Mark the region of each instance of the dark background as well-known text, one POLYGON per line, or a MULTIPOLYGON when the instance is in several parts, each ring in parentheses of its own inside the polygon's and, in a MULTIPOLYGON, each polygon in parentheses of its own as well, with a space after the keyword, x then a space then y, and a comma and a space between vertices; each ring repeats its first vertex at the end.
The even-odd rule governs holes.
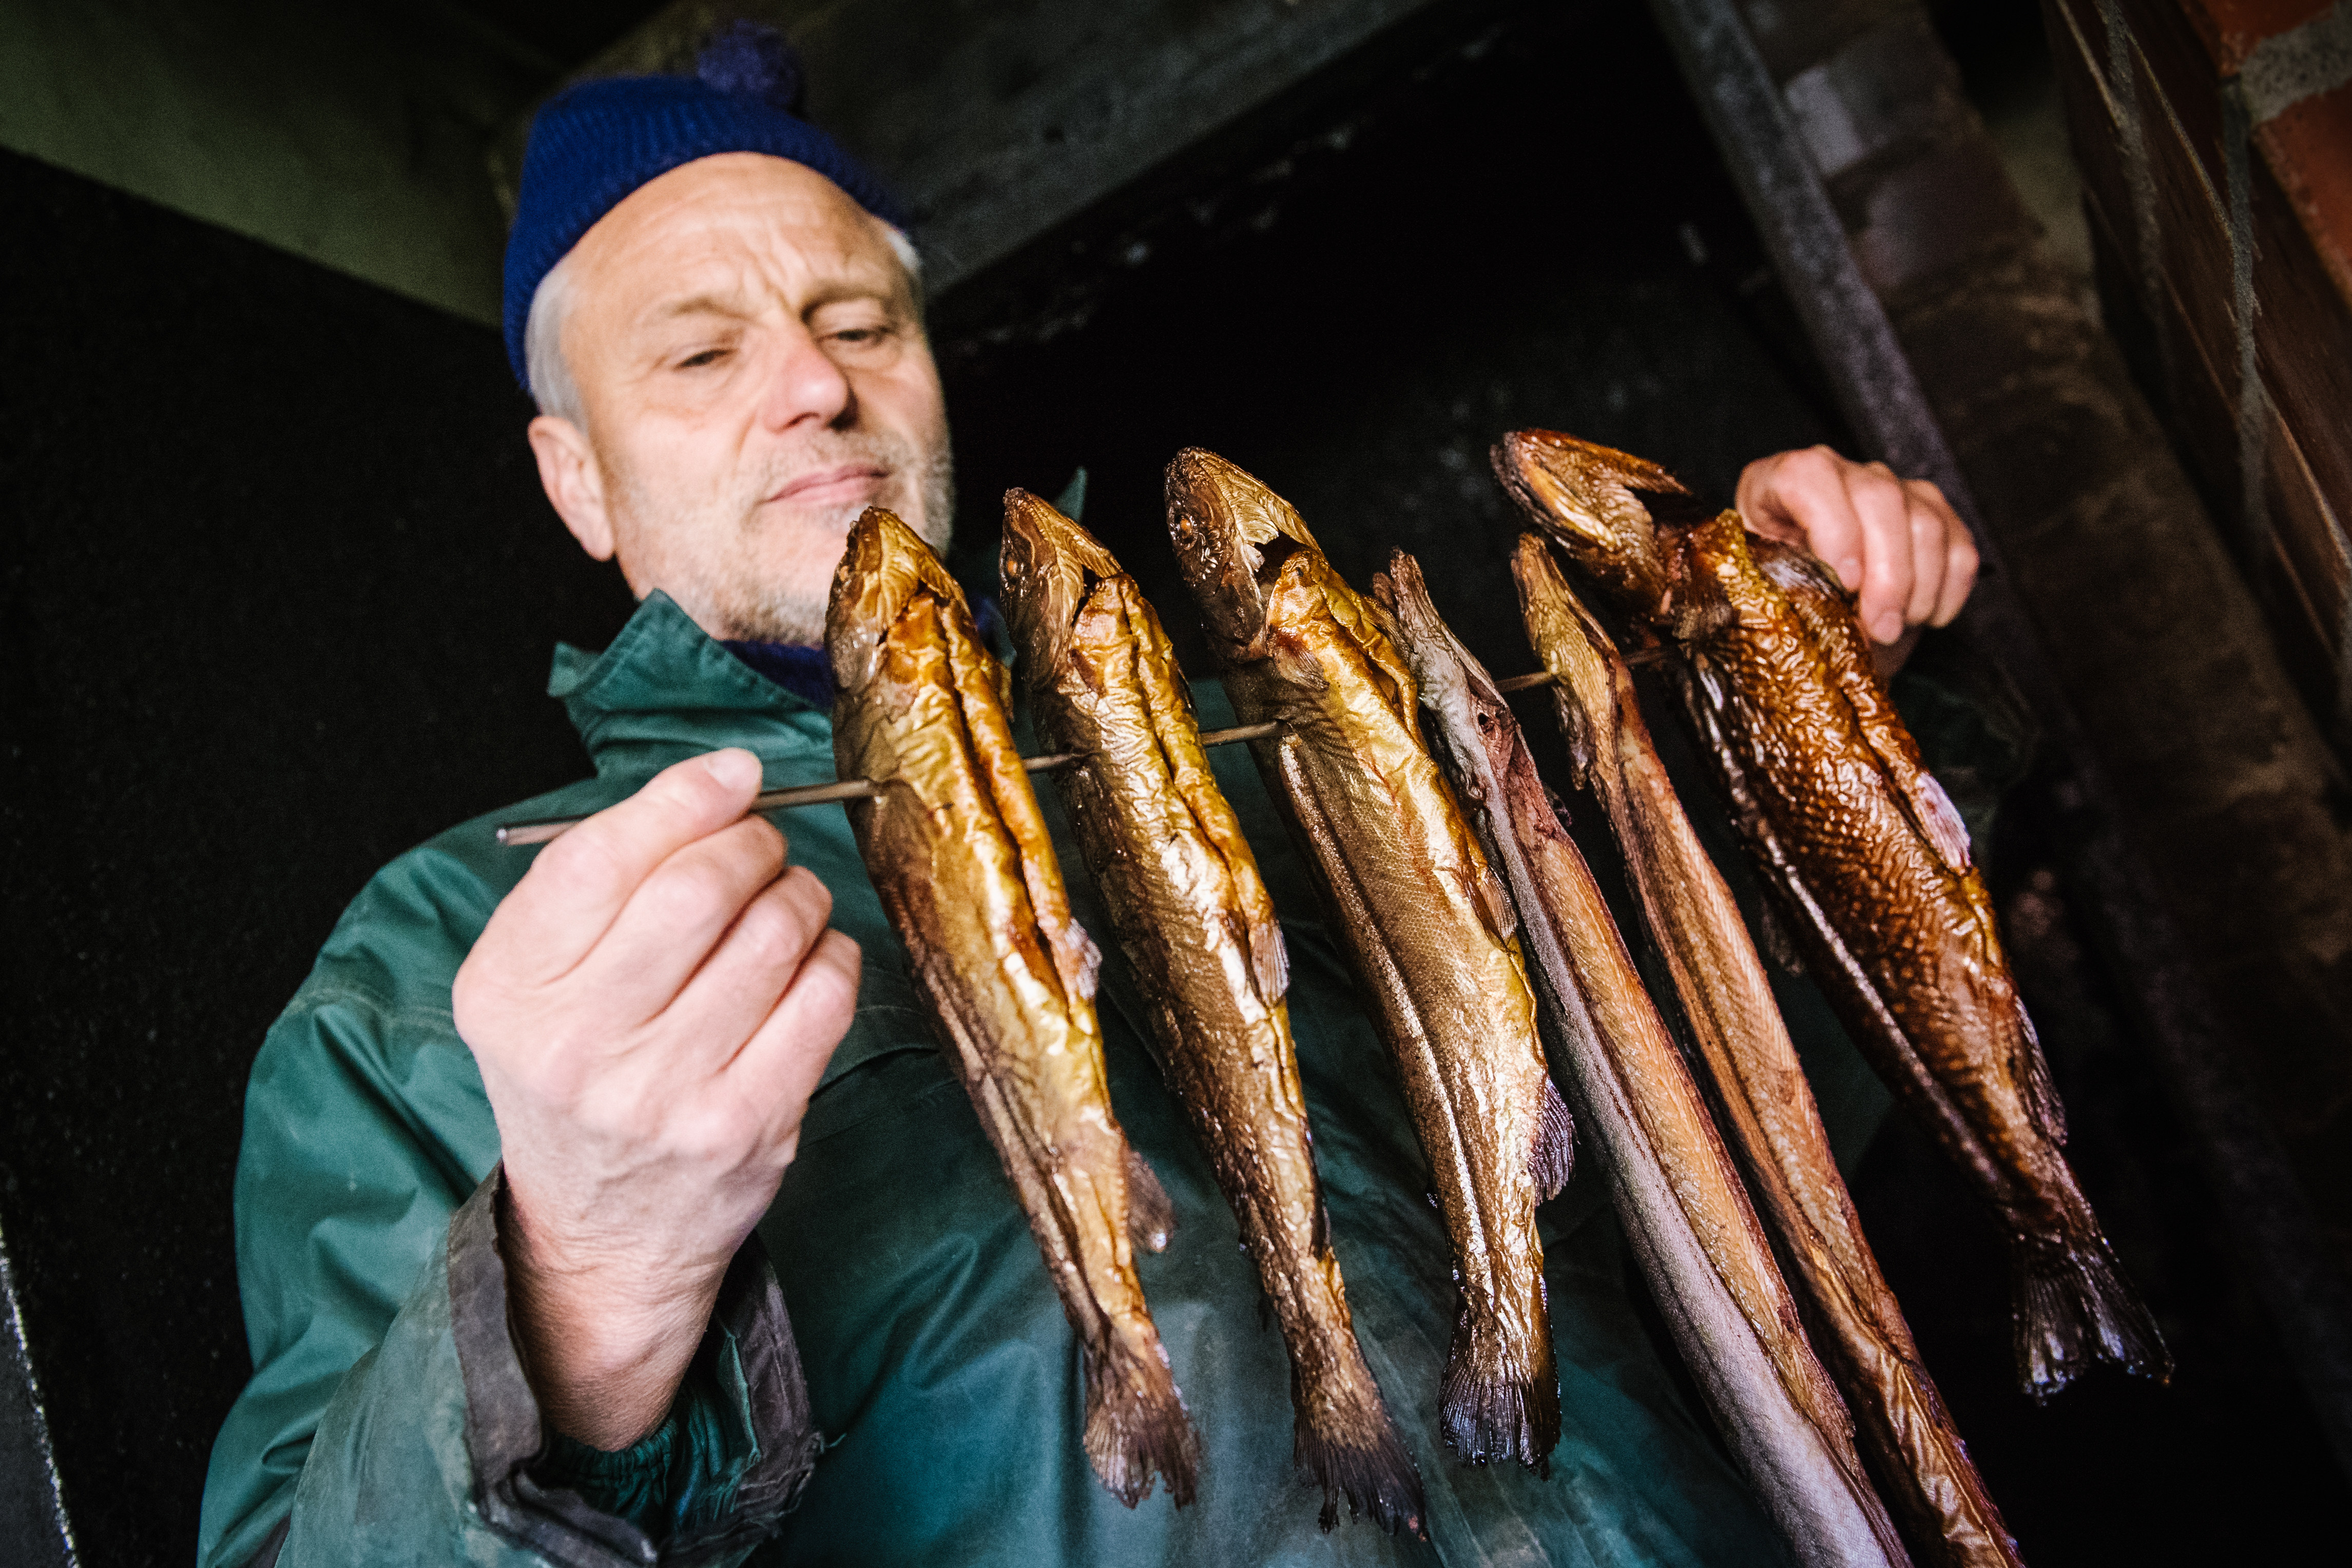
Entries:
MULTIPOLYGON (((85 1562, 186 1562, 212 1432, 249 1370, 234 1287, 229 1198, 244 1078, 255 1048, 344 903, 380 862, 453 821, 580 776, 587 764, 542 682, 554 640, 601 645, 632 608, 615 575, 580 556, 541 498, 520 430, 529 413, 491 332, 12 154, 0 173, 13 237, 0 261, 0 510, 5 531, 0 691, 7 744, 0 810, 8 1021, 0 1057, 0 1205, 85 1562)), ((1160 519, 1158 470, 1180 444, 1213 446, 1286 493, 1359 583, 1399 544, 1419 554, 1441 608, 1498 672, 1525 668, 1503 558, 1517 528, 1484 466, 1486 443, 1513 425, 1552 424, 1658 458, 1719 499, 1749 457, 1842 434, 1669 59, 1636 7, 1488 5, 1423 57, 1295 99, 956 293, 934 319, 961 460, 958 569, 978 584, 992 570, 996 498, 1012 483, 1051 493, 1081 463, 1093 474, 1087 520, 1142 579, 1180 638, 1191 633, 1160 519)), ((1991 865, 2021 973, 2074 1115, 2075 1166, 2181 1362, 2169 1391, 2098 1376, 2041 1410, 2012 1391, 1999 1239, 1923 1137, 1894 1123, 1863 1162, 1856 1200, 1930 1363, 2032 1563, 2282 1556, 2331 1526, 2347 1500, 2257 1312, 2234 1279, 2187 1145, 2075 934, 2045 839, 2053 820, 2031 782, 2007 811, 1991 865)), ((1998 76, 2039 47, 2031 5, 1968 12, 1962 63, 1998 76)))

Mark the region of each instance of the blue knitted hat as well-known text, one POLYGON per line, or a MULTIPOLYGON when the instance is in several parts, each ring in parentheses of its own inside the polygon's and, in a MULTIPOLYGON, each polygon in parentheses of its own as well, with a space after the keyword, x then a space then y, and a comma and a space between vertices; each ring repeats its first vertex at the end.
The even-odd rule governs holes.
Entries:
POLYGON ((536 116, 530 134, 504 264, 503 332, 513 372, 528 391, 525 329, 532 298, 543 278, 598 220, 639 187, 673 168, 707 156, 740 152, 770 154, 803 164, 828 178, 874 215, 904 229, 906 220, 889 192, 828 136, 799 115, 801 82, 797 57, 777 34, 753 23, 739 22, 713 37, 698 57, 697 76, 610 78, 582 83, 554 97, 536 116))

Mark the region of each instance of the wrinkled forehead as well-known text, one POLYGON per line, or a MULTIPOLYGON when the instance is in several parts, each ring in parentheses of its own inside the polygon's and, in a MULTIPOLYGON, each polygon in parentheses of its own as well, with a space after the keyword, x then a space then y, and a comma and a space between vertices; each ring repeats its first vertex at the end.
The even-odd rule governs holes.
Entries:
POLYGON ((795 314, 826 299, 859 295, 898 296, 908 285, 886 226, 824 176, 800 163, 761 153, 726 153, 688 162, 646 183, 613 208, 583 236, 565 263, 579 306, 618 323, 661 314, 690 302, 732 303, 747 310, 779 306, 795 314))

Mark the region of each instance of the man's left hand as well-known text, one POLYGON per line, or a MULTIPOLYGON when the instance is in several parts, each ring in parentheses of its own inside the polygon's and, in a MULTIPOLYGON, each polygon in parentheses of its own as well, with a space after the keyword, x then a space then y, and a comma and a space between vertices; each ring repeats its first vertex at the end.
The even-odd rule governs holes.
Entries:
POLYGON ((1771 455, 1747 465, 1738 485, 1736 503, 1749 530, 1764 537, 1806 547, 1834 570, 1849 591, 1858 591, 1857 618, 1874 642, 1906 652, 1915 627, 1946 625, 1960 612, 1975 582, 1979 559, 1969 530, 1938 488, 1927 481, 1901 479, 1883 463, 1853 463, 1823 445, 1771 455))

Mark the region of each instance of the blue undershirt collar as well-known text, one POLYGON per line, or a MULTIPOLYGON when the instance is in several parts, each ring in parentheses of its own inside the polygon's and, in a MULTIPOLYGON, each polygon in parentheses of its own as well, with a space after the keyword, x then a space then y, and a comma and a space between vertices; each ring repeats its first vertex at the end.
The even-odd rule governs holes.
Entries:
POLYGON ((831 712, 836 689, 829 658, 821 649, 778 643, 750 640, 723 640, 720 645, 755 672, 824 712, 831 712))

